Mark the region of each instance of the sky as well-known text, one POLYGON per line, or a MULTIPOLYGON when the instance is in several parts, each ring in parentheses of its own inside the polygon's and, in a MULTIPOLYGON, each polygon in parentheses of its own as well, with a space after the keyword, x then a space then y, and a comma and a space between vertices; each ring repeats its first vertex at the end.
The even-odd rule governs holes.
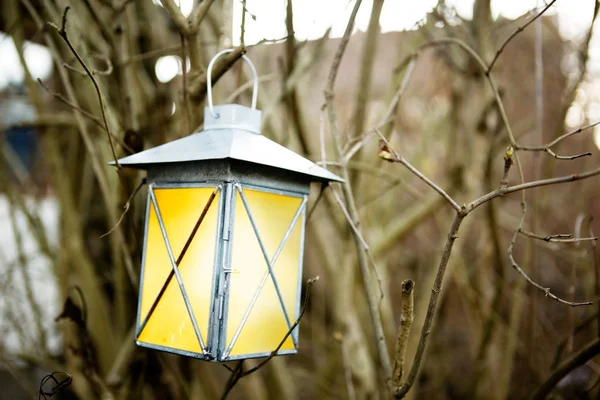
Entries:
MULTIPOLYGON (((332 26, 332 36, 337 37, 342 36, 355 1, 341 0, 297 0, 293 3, 294 9, 294 22, 297 40, 314 39, 321 37, 328 27, 332 26)), ((256 17, 255 21, 251 18, 246 20, 246 42, 255 43, 264 38, 272 39, 284 37, 286 33, 285 26, 285 1, 275 2, 271 0, 246 0, 246 9, 256 17)), ((426 14, 436 6, 438 0, 389 0, 384 2, 380 22, 383 32, 412 29, 426 14)), ((559 13, 562 34, 570 38, 582 32, 591 20, 594 0, 563 0, 559 0, 552 6, 550 14, 559 13)), ((526 13, 536 7, 536 0, 492 0, 492 12, 494 19, 501 15, 513 19, 526 13)), ((373 0, 363 0, 357 18, 356 28, 364 32, 367 28, 373 0)), ((460 16, 471 19, 473 0, 447 0, 448 5, 454 7, 460 16)), ((240 33, 240 23, 234 21, 241 21, 242 2, 234 0, 234 15, 233 38, 239 41, 240 33)))

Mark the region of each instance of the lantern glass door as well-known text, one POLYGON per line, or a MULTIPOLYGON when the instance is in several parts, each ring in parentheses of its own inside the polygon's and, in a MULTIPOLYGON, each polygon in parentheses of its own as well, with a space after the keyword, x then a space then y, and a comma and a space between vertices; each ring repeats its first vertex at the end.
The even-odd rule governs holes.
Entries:
MULTIPOLYGON (((271 192, 244 186, 237 184, 234 196, 234 224, 231 248, 231 269, 227 310, 227 320, 225 344, 225 351, 221 359, 226 360, 267 355, 275 350, 298 317, 300 300, 303 243, 306 202, 306 196, 287 192, 271 192)), ((290 335, 281 348, 278 354, 296 353, 298 336, 297 331, 290 335)))
POLYGON ((138 314, 137 337, 138 343, 146 346, 189 355, 203 355, 206 350, 213 289, 213 280, 219 207, 220 187, 182 187, 182 185, 150 185, 148 197, 144 256, 138 314))

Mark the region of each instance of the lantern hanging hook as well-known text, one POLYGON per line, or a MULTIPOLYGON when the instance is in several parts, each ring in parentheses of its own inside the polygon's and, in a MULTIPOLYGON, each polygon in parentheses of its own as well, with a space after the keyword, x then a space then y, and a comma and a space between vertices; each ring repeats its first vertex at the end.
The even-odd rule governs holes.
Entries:
MULTIPOLYGON (((211 60, 207 68, 207 95, 209 111, 214 118, 219 118, 218 114, 214 112, 212 94, 212 69, 217 59, 221 56, 225 54, 232 53, 235 49, 226 49, 216 54, 211 60)), ((257 73, 255 67, 251 61, 247 56, 243 55, 241 56, 249 67, 251 71, 252 75, 253 83, 253 88, 252 103, 251 105, 252 109, 256 109, 257 101, 258 88, 258 84, 257 73)))

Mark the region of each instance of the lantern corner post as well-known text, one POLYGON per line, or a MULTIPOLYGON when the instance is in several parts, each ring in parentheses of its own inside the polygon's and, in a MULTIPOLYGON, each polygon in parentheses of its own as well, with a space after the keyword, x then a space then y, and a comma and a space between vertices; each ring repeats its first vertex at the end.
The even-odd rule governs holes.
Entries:
POLYGON ((234 182, 230 181, 226 181, 221 184, 221 200, 219 206, 219 218, 216 249, 215 254, 213 285, 213 304, 211 308, 211 312, 209 326, 209 336, 211 343, 211 354, 214 361, 221 362, 228 361, 224 355, 226 350, 229 294, 231 265, 231 258, 233 242, 233 232, 232 232, 235 214, 235 189, 234 182))
POLYGON ((147 194, 145 214, 143 244, 140 274, 138 296, 137 309, 136 313, 135 340, 138 345, 138 340, 142 330, 141 310, 143 295, 146 260, 148 233, 150 218, 151 197, 150 190, 152 190, 153 185, 151 182, 148 186, 148 192, 147 194))

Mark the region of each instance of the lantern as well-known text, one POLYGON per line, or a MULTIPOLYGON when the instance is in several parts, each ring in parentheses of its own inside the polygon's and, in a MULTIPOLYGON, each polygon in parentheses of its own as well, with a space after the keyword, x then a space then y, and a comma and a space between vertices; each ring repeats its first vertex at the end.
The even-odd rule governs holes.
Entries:
MULTIPOLYGON (((299 316, 307 200, 311 182, 343 181, 339 177, 261 135, 261 112, 256 110, 257 88, 256 72, 248 57, 242 56, 252 71, 254 82, 252 108, 234 104, 212 106, 211 71, 216 58, 233 50, 226 50, 217 54, 209 64, 207 72, 207 99, 203 131, 119 160, 120 166, 147 170, 148 192, 136 333, 136 343, 141 346, 217 362, 266 356, 276 349, 299 316)), ((297 326, 276 354, 294 354, 298 347, 298 330, 297 326)))

